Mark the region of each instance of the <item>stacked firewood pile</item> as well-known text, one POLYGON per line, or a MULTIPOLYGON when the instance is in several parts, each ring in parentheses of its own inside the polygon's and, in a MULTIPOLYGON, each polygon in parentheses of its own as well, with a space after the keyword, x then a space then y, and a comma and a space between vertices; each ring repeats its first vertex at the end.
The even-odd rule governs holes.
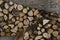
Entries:
POLYGON ((23 39, 24 40, 60 40, 60 19, 57 14, 58 13, 52 12, 47 12, 43 10, 39 10, 34 8, 32 9, 28 7, 24 7, 23 5, 14 3, 12 1, 8 2, 1 0, 0 1, 0 36, 16 36, 16 39, 14 40, 22 40, 20 38, 22 35, 23 39))

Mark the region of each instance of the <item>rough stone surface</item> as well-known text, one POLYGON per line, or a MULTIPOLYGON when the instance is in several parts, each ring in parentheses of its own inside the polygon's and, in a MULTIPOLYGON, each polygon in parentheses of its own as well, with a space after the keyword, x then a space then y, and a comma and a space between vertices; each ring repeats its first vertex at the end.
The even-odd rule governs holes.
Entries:
MULTIPOLYGON (((58 13, 60 12, 59 8, 60 10, 60 0, 12 0, 14 3, 21 4, 25 6, 27 6, 33 8, 38 8, 40 10, 41 9, 45 9, 47 11, 54 11, 58 13)), ((8 1, 10 0, 6 0, 4 1, 8 1)))

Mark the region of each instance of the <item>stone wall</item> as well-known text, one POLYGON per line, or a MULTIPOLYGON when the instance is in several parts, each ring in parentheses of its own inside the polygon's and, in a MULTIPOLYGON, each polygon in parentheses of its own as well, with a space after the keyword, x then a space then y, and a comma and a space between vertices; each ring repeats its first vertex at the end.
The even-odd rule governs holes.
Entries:
POLYGON ((7 1, 13 1, 14 3, 21 4, 28 7, 34 8, 38 8, 39 10, 42 9, 46 10, 47 11, 54 11, 58 13, 59 13, 60 9, 59 11, 60 7, 60 2, 59 4, 60 0, 4 0, 7 1))

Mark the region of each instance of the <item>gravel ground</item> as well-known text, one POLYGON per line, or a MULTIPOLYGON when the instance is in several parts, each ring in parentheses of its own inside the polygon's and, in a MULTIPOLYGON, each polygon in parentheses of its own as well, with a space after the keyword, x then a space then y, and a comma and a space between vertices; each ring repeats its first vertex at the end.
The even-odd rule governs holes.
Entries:
POLYGON ((0 40, 14 40, 14 37, 0 37, 0 40))

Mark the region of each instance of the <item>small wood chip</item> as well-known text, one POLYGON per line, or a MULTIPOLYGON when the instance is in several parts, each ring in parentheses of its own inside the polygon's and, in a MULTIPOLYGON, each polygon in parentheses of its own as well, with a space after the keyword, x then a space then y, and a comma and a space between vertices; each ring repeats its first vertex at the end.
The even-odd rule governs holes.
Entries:
POLYGON ((24 15, 23 19, 27 19, 27 17, 28 16, 24 15))
POLYGON ((43 28, 42 27, 41 32, 45 32, 45 29, 43 28))
POLYGON ((6 4, 4 5, 6 9, 9 9, 9 7, 8 3, 4 3, 6 4))
MULTIPOLYGON (((23 28, 26 28, 29 26, 27 25, 28 26, 23 26, 23 28)), ((27 29, 25 29, 25 30, 26 30, 27 29)))
POLYGON ((47 24, 50 20, 46 19, 43 20, 43 25, 47 24))
POLYGON ((41 40, 46 40, 42 38, 41 40))
POLYGON ((14 18, 11 19, 13 23, 14 22, 17 20, 14 18))
POLYGON ((47 33, 43 33, 43 37, 48 39, 49 37, 50 39, 51 35, 47 33))
POLYGON ((24 36, 24 39, 27 40, 29 39, 29 36, 24 36))
POLYGON ((44 27, 46 28, 50 28, 51 26, 51 24, 48 24, 44 27))
POLYGON ((38 23, 39 27, 43 27, 41 26, 43 25, 39 24, 38 23))
POLYGON ((16 9, 18 5, 16 4, 13 5, 15 9, 16 9))
POLYGON ((0 18, 1 23, 4 19, 3 17, 0 17, 0 18))
POLYGON ((19 21, 17 21, 16 20, 15 25, 19 23, 19 21))
POLYGON ((0 5, 5 1, 1 0, 0 0, 0 5))
POLYGON ((32 10, 33 11, 35 11, 34 7, 32 10))
POLYGON ((9 27, 6 25, 2 28, 7 29, 9 27))
POLYGON ((1 32, 1 34, 0 32, 1 36, 5 36, 5 32, 1 32))
POLYGON ((51 27, 51 24, 47 24, 48 27, 51 27))
POLYGON ((39 12, 40 11, 36 10, 34 12, 34 16, 36 16, 39 12))
POLYGON ((12 28, 14 28, 14 24, 7 24, 12 28))
POLYGON ((6 25, 6 22, 2 22, 1 21, 0 26, 2 26, 6 25))
POLYGON ((21 11, 19 14, 20 17, 23 17, 24 15, 23 11, 22 13, 21 11))
POLYGON ((17 15, 16 20, 19 20, 19 17, 17 15))
POLYGON ((28 40, 34 40, 32 38, 28 40))
POLYGON ((43 17, 39 14, 37 14, 36 16, 37 18, 41 18, 43 17))
POLYGON ((12 11, 14 7, 12 6, 10 6, 9 11, 11 12, 12 11))
POLYGON ((23 6, 22 5, 18 5, 17 8, 18 10, 22 10, 23 8, 23 6))
POLYGON ((23 13, 27 13, 28 11, 25 7, 23 10, 23 13))
POLYGON ((15 36, 16 34, 17 33, 12 33, 11 36, 15 36))
POLYGON ((27 32, 25 32, 25 36, 28 36, 30 34, 27 32))
POLYGON ((11 32, 16 33, 18 31, 18 27, 16 25, 12 30, 11 28, 11 32))
POLYGON ((25 40, 29 39, 29 34, 30 33, 26 32, 24 38, 25 40))
POLYGON ((57 25, 53 25, 52 27, 55 31, 56 29, 57 31, 58 27, 57 25))
POLYGON ((29 20, 27 19, 26 19, 23 21, 24 25, 28 25, 29 24, 29 20))
POLYGON ((13 16, 10 12, 9 15, 9 20, 12 19, 13 16))
POLYGON ((40 27, 37 27, 37 30, 40 30, 40 27))
POLYGON ((56 22, 56 20, 51 20, 51 24, 55 24, 56 22))
POLYGON ((50 35, 53 31, 53 29, 48 29, 47 33, 48 32, 50 35))
POLYGON ((59 36, 58 34, 57 39, 60 40, 60 35, 59 36))
POLYGON ((28 13, 29 16, 33 16, 33 11, 31 9, 28 13))
POLYGON ((13 2, 11 1, 10 0, 9 5, 13 5, 13 2))
POLYGON ((43 33, 40 31, 38 31, 38 35, 41 35, 43 33))
POLYGON ((56 19, 60 22, 60 18, 56 19))
POLYGON ((36 35, 35 40, 39 40, 43 37, 41 36, 37 36, 36 35))
POLYGON ((2 9, 0 6, 0 11, 1 13, 2 9))
POLYGON ((25 9, 29 10, 31 8, 28 7, 25 9))
POLYGON ((20 18, 20 21, 23 21, 23 18, 20 18))
POLYGON ((32 17, 28 17, 29 21, 31 21, 35 18, 32 17))
POLYGON ((5 32, 10 32, 10 29, 6 29, 5 32))
POLYGON ((3 9, 3 13, 6 14, 8 14, 8 10, 7 9, 3 9))
POLYGON ((8 19, 7 15, 4 15, 4 20, 6 21, 8 19))
POLYGON ((21 21, 18 25, 19 28, 23 27, 23 23, 21 21))
POLYGON ((53 33, 52 33, 54 37, 57 37, 58 35, 58 31, 53 31, 53 33))
POLYGON ((4 15, 1 11, 0 14, 0 16, 3 16, 4 15))

